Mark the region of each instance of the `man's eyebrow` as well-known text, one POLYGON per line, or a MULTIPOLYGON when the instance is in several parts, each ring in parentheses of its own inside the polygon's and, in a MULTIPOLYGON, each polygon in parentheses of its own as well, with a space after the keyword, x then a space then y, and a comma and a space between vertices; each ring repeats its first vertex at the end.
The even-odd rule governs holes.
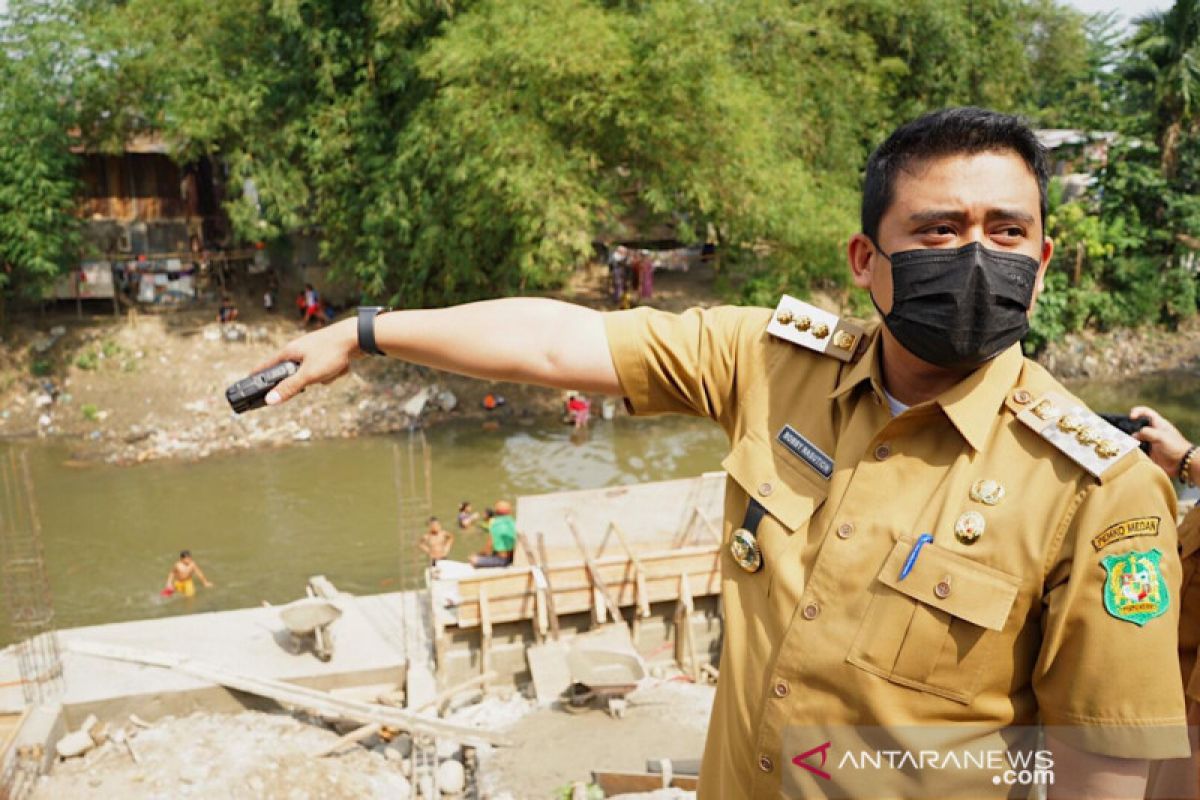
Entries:
MULTIPOLYGON (((932 209, 916 212, 910 215, 909 221, 914 224, 923 224, 944 221, 963 222, 968 219, 968 215, 965 211, 954 209, 932 209)), ((1036 223, 1036 218, 1028 212, 1019 209, 1003 208, 994 208, 987 211, 985 215, 985 221, 1010 220, 1030 225, 1036 223)))
POLYGON ((1001 208, 991 209, 985 214, 986 221, 1005 220, 1011 220, 1029 225, 1033 225, 1036 221, 1035 217, 1027 211, 1017 209, 1001 208))
POLYGON ((918 211, 909 216, 909 222, 916 224, 929 223, 941 221, 948 221, 962 222, 966 220, 968 215, 964 211, 958 210, 940 210, 935 209, 931 210, 918 211))

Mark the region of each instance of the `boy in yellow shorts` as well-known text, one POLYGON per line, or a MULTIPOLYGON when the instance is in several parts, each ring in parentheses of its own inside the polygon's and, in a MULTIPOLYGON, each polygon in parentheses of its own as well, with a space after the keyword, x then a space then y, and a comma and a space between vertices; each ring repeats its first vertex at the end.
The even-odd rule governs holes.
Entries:
POLYGON ((206 578, 199 565, 192 558, 189 550, 183 550, 180 554, 179 560, 174 564, 167 577, 166 588, 173 593, 179 593, 186 597, 191 597, 195 595, 195 587, 193 577, 199 578, 206 588, 212 588, 213 584, 206 578))

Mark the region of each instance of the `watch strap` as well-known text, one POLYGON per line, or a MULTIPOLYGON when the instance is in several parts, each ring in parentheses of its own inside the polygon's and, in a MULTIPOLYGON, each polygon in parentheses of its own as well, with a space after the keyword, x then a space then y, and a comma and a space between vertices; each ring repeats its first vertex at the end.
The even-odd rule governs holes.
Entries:
POLYGON ((379 313, 389 310, 386 306, 363 306, 358 308, 357 323, 357 336, 359 349, 366 354, 382 356, 386 354, 377 347, 375 335, 375 318, 379 313))

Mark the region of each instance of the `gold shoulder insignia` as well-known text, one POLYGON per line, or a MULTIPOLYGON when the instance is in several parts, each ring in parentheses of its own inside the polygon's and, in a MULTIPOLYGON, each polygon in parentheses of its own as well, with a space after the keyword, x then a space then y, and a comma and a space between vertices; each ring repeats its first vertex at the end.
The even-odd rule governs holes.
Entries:
POLYGON ((1086 407, 1053 392, 1048 392, 1035 400, 1018 413, 1017 418, 1095 477, 1101 478, 1106 471, 1139 446, 1138 441, 1105 421, 1086 407))
POLYGON ((783 295, 767 328, 768 333, 776 337, 845 362, 852 361, 865 341, 865 330, 862 326, 787 295, 783 295))

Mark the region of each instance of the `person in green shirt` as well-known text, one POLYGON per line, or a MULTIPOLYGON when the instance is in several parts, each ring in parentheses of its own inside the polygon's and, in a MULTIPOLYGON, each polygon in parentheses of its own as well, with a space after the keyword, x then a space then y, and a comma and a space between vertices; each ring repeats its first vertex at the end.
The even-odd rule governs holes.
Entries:
POLYGON ((477 568, 509 566, 512 562, 516 539, 516 528, 511 506, 507 501, 501 500, 494 505, 494 514, 487 528, 490 538, 489 546, 481 553, 470 556, 470 563, 477 568))

